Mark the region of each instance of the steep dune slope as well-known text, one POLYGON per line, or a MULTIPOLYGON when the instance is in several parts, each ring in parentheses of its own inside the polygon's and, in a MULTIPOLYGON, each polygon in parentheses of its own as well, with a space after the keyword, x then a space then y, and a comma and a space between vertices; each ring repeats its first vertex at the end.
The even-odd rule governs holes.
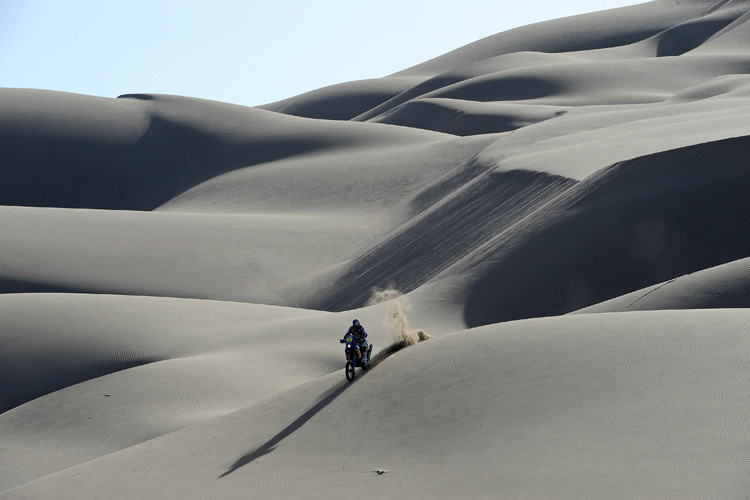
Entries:
POLYGON ((393 287, 404 292, 410 292, 464 257, 471 251, 489 240, 496 234, 512 226, 573 184, 569 179, 524 171, 500 172, 487 171, 474 164, 475 178, 462 184, 460 189, 441 200, 424 213, 385 238, 377 245, 328 278, 328 292, 310 305, 317 308, 339 310, 351 309, 367 302, 372 287, 385 288, 393 287))
POLYGON ((750 141, 743 137, 661 153, 617 164, 575 186, 519 224, 500 234, 437 279, 457 280, 459 290, 471 290, 466 303, 466 321, 472 326, 527 317, 561 314, 691 272, 748 257, 750 250, 748 228, 750 173, 747 168, 750 141))

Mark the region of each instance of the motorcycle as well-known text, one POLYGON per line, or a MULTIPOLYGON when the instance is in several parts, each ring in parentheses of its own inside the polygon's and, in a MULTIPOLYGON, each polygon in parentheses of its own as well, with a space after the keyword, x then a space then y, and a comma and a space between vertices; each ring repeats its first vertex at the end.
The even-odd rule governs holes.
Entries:
POLYGON ((365 344, 364 346, 366 350, 363 354, 361 349, 353 335, 347 334, 345 338, 340 341, 346 344, 345 348, 346 360, 345 372, 347 380, 351 382, 355 377, 355 368, 358 366, 365 370, 367 370, 373 346, 365 344))

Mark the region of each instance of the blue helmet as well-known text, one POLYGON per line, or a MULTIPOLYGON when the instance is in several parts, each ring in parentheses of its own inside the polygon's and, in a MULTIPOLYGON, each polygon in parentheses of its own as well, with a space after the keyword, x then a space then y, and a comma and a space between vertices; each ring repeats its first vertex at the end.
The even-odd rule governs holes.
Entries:
POLYGON ((356 326, 360 325, 359 324, 359 320, 358 319, 354 319, 353 321, 353 325, 356 326))

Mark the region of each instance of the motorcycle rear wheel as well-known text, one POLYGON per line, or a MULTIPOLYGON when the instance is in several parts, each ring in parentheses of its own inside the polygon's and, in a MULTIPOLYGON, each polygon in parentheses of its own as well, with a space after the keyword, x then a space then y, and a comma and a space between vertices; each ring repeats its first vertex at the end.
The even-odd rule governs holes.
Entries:
POLYGON ((369 345, 366 354, 367 363, 362 363, 362 368, 363 370, 367 370, 372 358, 371 357, 372 349, 372 345, 369 345))

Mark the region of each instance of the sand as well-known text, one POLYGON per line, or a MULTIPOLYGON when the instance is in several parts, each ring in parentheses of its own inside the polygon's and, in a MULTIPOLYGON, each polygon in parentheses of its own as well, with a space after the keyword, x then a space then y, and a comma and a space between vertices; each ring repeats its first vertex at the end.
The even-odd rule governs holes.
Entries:
POLYGON ((749 489, 750 275, 750 44, 750 1, 659 1, 531 25, 486 38, 392 76, 326 87, 255 109, 189 97, 142 93, 111 99, 44 90, 0 88, 0 499, 161 498, 594 498, 745 498, 749 489), (340 339, 354 318, 361 319, 374 346, 374 364, 347 383, 340 339))

